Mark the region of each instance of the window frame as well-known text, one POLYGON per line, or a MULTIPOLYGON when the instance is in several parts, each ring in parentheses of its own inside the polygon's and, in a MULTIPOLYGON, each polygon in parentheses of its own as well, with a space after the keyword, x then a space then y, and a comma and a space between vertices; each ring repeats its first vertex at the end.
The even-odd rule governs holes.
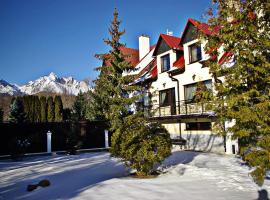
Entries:
MULTIPOLYGON (((193 87, 191 86, 195 87, 195 94, 198 87, 199 82, 194 82, 196 83, 192 83, 190 84, 184 85, 184 100, 186 104, 193 103, 195 103, 194 99, 195 95, 194 94, 192 99, 188 99, 186 98, 187 96, 187 91, 188 87, 193 87)), ((209 82, 211 86, 211 91, 213 94, 213 84, 212 79, 207 79, 209 80, 205 80, 201 82, 207 87, 208 86, 206 86, 209 82)))
POLYGON ((161 73, 165 72, 170 70, 170 54, 165 54, 167 55, 164 55, 160 57, 161 65, 161 73), (169 62, 167 67, 168 68, 164 69, 164 64, 163 59, 166 57, 168 57, 168 62, 169 62))
POLYGON ((211 131, 212 129, 212 123, 210 122, 187 122, 186 125, 186 131, 211 131), (194 127, 189 127, 191 126, 187 124, 191 124, 196 126, 194 127))
POLYGON ((175 104, 176 103, 175 100, 175 88, 173 87, 174 88, 170 88, 162 90, 159 91, 159 106, 162 107, 171 106, 175 104), (162 103, 161 104, 162 93, 164 93, 164 92, 168 93, 165 95, 168 95, 168 102, 162 103), (174 95, 173 93, 174 91, 174 95))
POLYGON ((189 64, 191 64, 199 61, 202 60, 202 50, 201 43, 199 42, 195 42, 197 43, 194 43, 188 46, 189 58, 189 64), (194 61, 192 58, 192 48, 195 46, 200 48, 200 55, 199 59, 197 55, 197 57, 194 61))

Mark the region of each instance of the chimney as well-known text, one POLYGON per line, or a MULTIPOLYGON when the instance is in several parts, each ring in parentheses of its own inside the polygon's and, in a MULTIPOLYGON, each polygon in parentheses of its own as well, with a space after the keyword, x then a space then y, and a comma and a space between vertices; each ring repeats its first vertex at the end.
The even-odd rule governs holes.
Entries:
POLYGON ((139 35, 139 59, 141 60, 150 50, 150 40, 149 36, 145 35, 141 35, 140 37, 139 35))

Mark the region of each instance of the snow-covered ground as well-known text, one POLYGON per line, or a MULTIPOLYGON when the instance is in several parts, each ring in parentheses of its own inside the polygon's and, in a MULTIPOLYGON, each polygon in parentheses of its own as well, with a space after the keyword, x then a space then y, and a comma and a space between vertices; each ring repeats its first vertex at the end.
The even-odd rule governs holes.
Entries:
POLYGON ((165 173, 155 178, 149 179, 140 179, 127 176, 127 172, 122 163, 117 160, 110 157, 109 153, 88 153, 72 156, 62 156, 30 158, 21 162, 4 161, 0 161, 0 199, 5 199, 9 200, 14 199, 38 199, 36 200, 67 199, 108 200, 129 200, 133 199, 140 200, 150 199, 156 200, 160 199, 165 200, 170 200, 181 199, 185 200, 224 199, 232 200, 237 199, 251 200, 258 199, 260 190, 264 190, 261 194, 260 198, 270 192, 270 181, 266 180, 265 185, 261 188, 257 187, 248 174, 250 169, 246 166, 238 159, 232 156, 219 155, 208 153, 200 153, 184 151, 175 151, 163 164, 165 173), (51 181, 51 186, 44 188, 39 188, 31 192, 26 191, 27 185, 37 183, 43 179, 47 179, 51 181))

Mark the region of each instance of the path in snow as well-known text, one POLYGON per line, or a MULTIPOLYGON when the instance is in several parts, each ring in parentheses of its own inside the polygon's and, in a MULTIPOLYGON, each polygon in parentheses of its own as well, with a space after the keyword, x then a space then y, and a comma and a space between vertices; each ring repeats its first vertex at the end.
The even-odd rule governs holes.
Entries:
POLYGON ((26 199, 50 200, 55 199, 76 199, 99 200, 110 199, 114 200, 149 199, 157 199, 168 200, 173 199, 193 200, 198 199, 202 200, 207 199, 226 199, 230 200, 237 199, 258 199, 258 191, 264 189, 270 193, 270 181, 266 180, 264 187, 260 188, 255 185, 249 175, 248 177, 249 168, 243 164, 240 160, 231 156, 183 151, 178 151, 173 153, 163 164, 165 173, 156 178, 150 179, 141 179, 126 177, 127 173, 122 163, 110 157, 109 153, 89 153, 72 156, 63 156, 31 158, 20 162, 0 161, 0 199, 13 199, 17 200, 26 199), (32 192, 26 192, 27 185, 39 182, 41 179, 49 179, 52 186, 45 188, 39 188, 32 192))

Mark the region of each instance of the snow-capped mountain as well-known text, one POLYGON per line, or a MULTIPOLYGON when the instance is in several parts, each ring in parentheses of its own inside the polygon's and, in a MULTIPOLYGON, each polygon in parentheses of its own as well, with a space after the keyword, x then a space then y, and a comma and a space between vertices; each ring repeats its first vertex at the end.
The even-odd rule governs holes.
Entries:
POLYGON ((57 93, 62 94, 77 95, 80 91, 84 93, 90 90, 90 86, 84 81, 78 81, 71 77, 59 77, 54 73, 53 72, 49 74, 50 75, 40 77, 34 81, 31 81, 24 85, 20 86, 10 84, 5 81, 3 81, 4 84, 1 81, 0 89, 0 93, 4 94, 5 93, 9 95, 23 95, 25 94, 30 95, 42 92, 57 93), (6 85, 11 86, 9 87, 4 87, 1 85, 6 85), (19 91, 21 93, 19 94, 15 93, 15 91, 19 91), (11 89, 12 87, 14 92, 12 94, 11 89))
POLYGON ((17 85, 8 83, 7 81, 1 79, 0 82, 0 95, 18 96, 22 95, 22 93, 18 87, 17 85))

